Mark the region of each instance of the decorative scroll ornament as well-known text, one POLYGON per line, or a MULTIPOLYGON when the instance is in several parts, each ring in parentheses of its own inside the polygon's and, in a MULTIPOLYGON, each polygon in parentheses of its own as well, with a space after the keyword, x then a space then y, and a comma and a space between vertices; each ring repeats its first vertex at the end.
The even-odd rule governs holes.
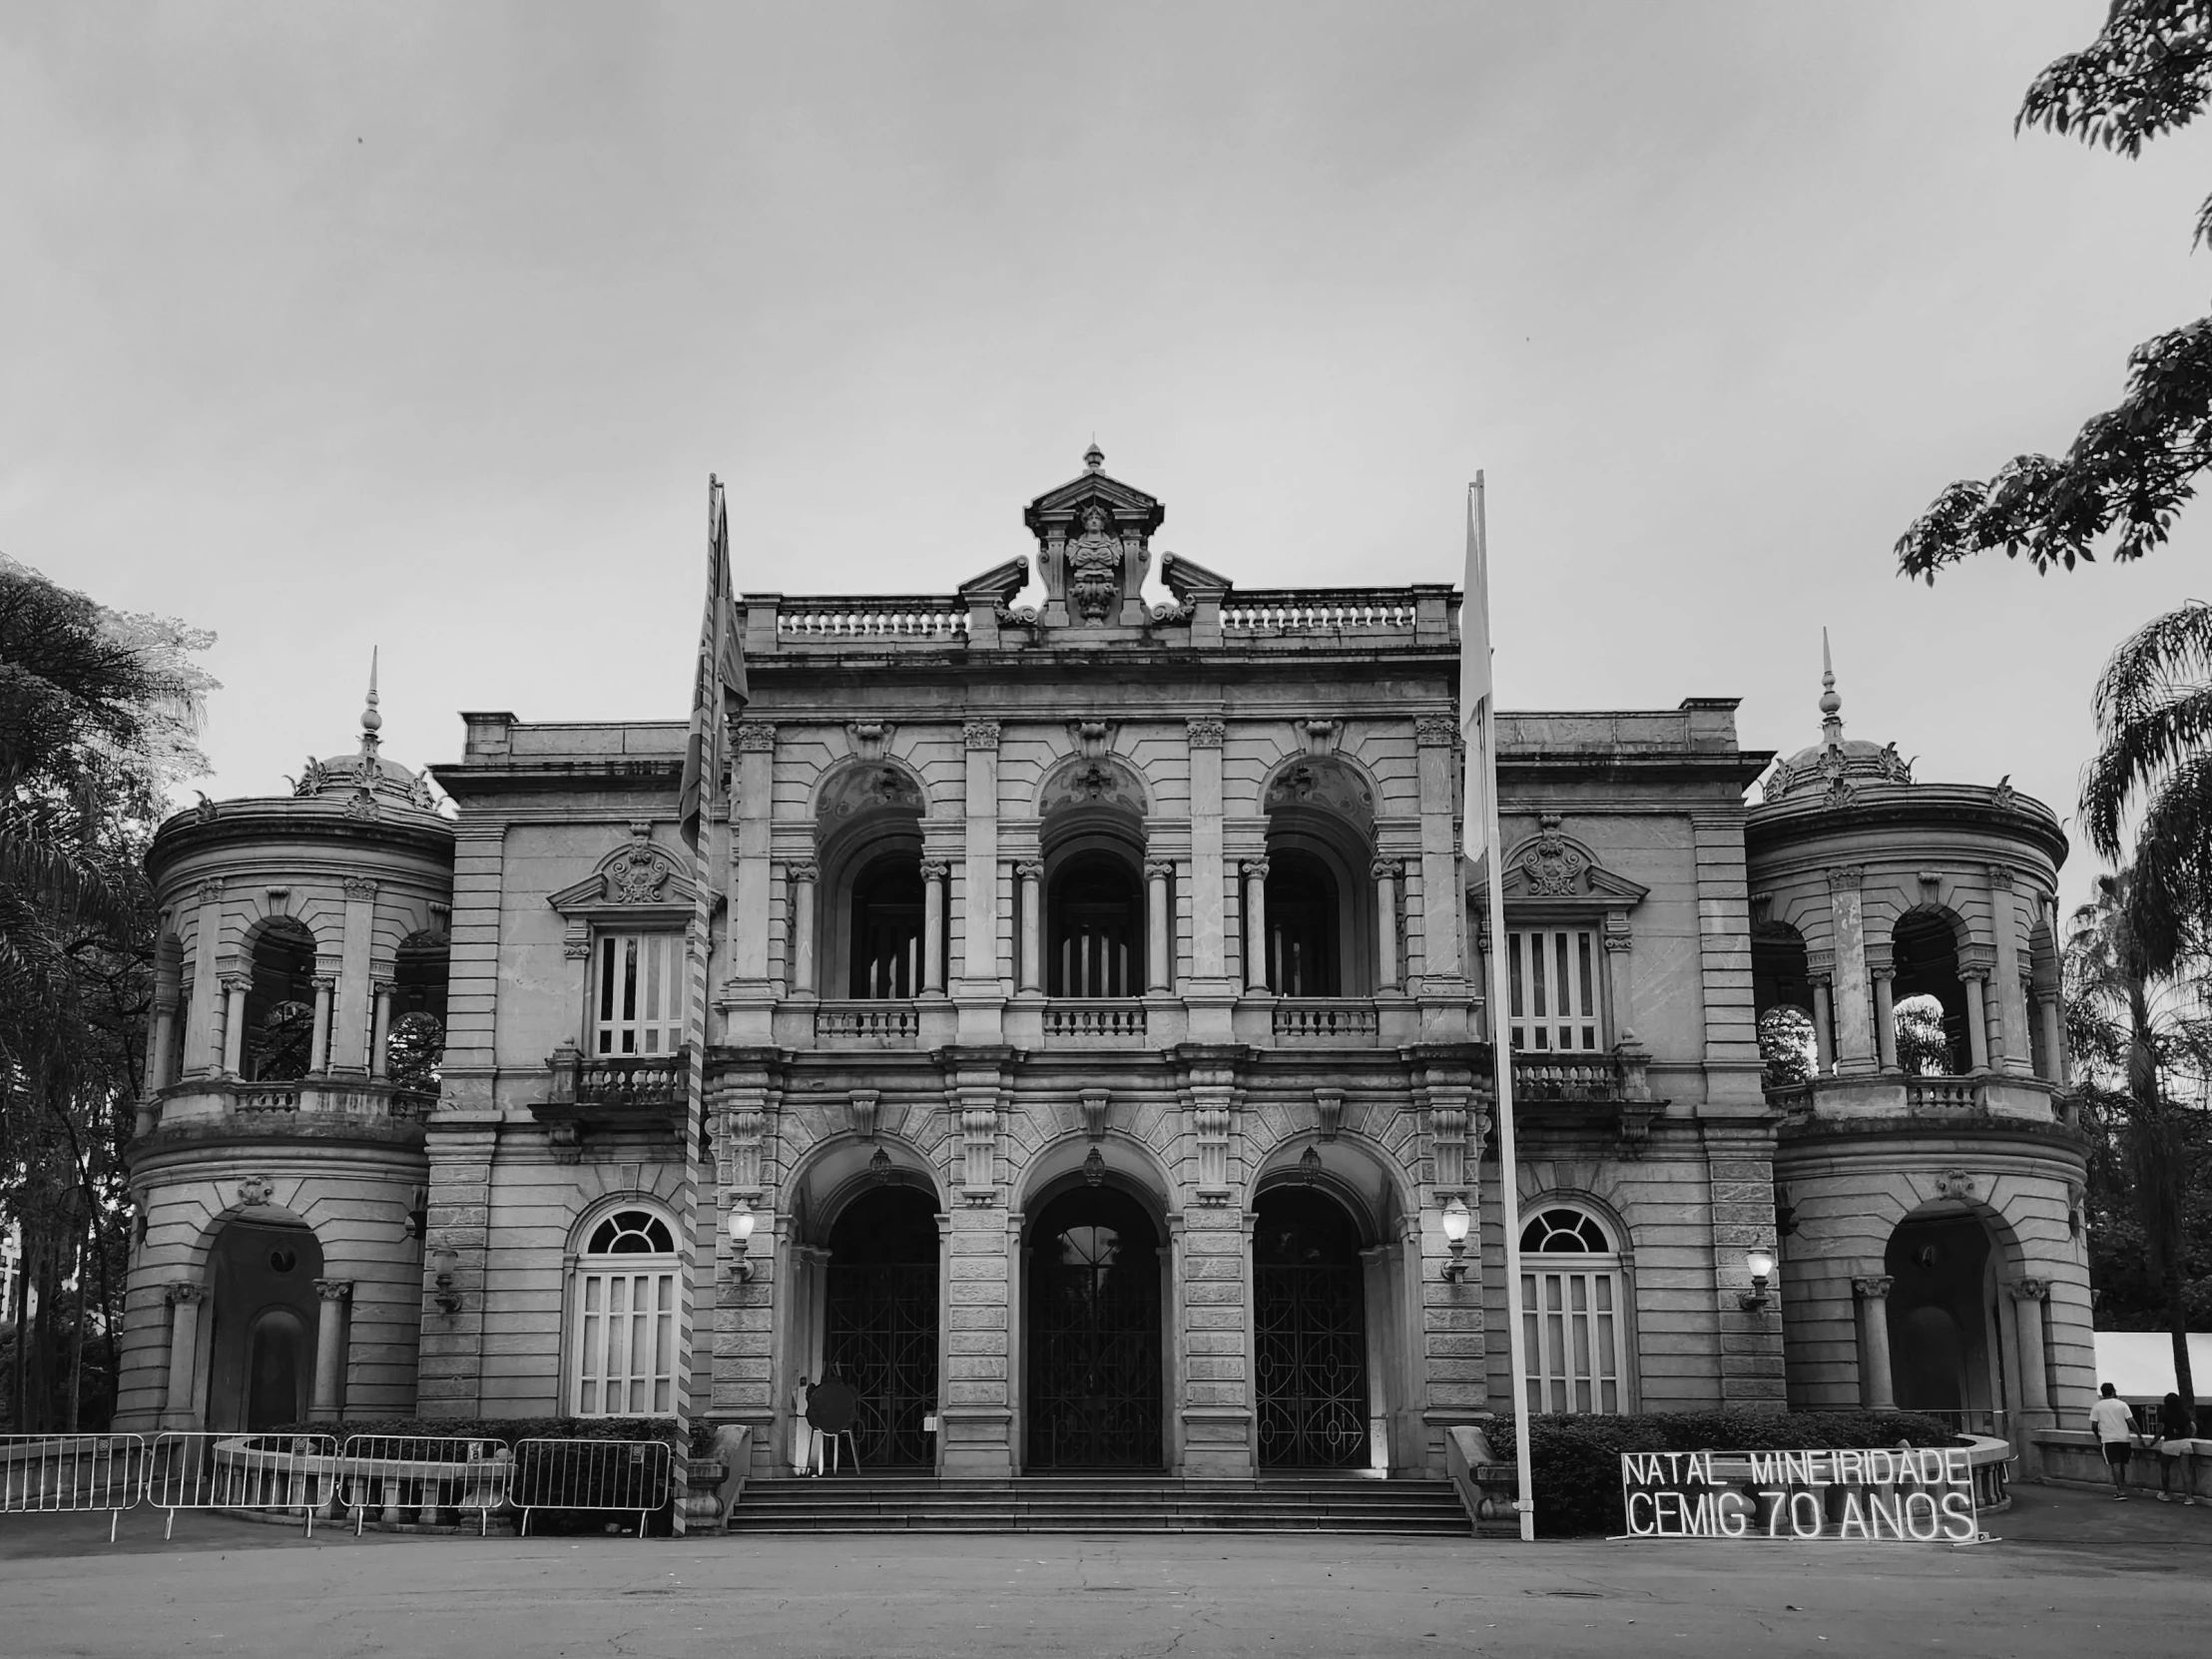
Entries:
POLYGON ((1111 534, 1105 511, 1095 505, 1084 511, 1082 535, 1067 544, 1065 553, 1069 593, 1080 615, 1091 624, 1103 624, 1111 619, 1121 594, 1123 551, 1120 541, 1111 534))
POLYGON ((963 741, 965 749, 971 751, 995 751, 999 748, 1001 732, 1000 722, 992 721, 972 721, 963 724, 963 741))
POLYGON ((870 811, 887 810, 919 814, 924 808, 920 787, 902 770, 889 764, 852 769, 840 775, 824 791, 820 816, 827 821, 841 821, 870 811))
POLYGON ((675 873, 674 862, 667 854, 640 838, 621 852, 604 870, 605 896, 609 902, 624 904, 647 904, 662 902, 664 889, 675 873))
POLYGON ((1580 893, 1583 876, 1589 867, 1589 859, 1566 841, 1559 831, 1562 818, 1555 814, 1542 814, 1539 819, 1539 835, 1519 860, 1527 893, 1536 896, 1566 896, 1580 893))
POLYGON ((1195 718, 1186 722, 1189 746, 1193 749, 1221 749, 1225 744, 1226 727, 1222 720, 1214 718, 1195 718))
POLYGON ((1291 807, 1308 807, 1329 810, 1365 825, 1373 820, 1373 799, 1369 788, 1352 769, 1324 756, 1298 761, 1279 773, 1266 793, 1265 810, 1272 812, 1291 807))
POLYGON ((238 1187, 238 1202, 243 1207, 251 1208, 267 1206, 274 1200, 274 1182, 270 1176, 258 1174, 247 1176, 241 1180, 238 1187))
POLYGON ((1942 1197, 1959 1201, 1969 1201, 1974 1198, 1976 1185, 1974 1177, 1962 1168, 1953 1168, 1943 1172, 1936 1181, 1936 1192, 1942 1197))
POLYGON ((1085 762, 1059 775, 1047 787, 1040 798, 1040 811, 1045 814, 1075 806, 1106 805, 1138 812, 1143 810, 1143 792, 1117 763, 1108 758, 1085 762))

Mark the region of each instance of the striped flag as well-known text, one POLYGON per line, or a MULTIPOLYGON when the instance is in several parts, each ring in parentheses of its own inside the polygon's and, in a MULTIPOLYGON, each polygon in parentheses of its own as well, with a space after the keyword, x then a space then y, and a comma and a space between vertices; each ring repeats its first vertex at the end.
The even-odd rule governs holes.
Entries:
POLYGON ((750 699, 731 569, 727 508, 723 485, 710 475, 710 533, 708 583, 696 669, 694 700, 679 798, 679 828, 687 844, 697 850, 708 798, 722 775, 727 731, 750 699))

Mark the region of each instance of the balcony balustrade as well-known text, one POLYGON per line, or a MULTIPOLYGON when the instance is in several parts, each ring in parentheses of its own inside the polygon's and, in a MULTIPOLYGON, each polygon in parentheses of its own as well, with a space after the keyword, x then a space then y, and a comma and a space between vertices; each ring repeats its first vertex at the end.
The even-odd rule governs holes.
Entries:
POLYGON ((1047 1003, 1042 1021, 1047 1044, 1058 1047, 1139 1046, 1147 1036, 1147 1012, 1142 1003, 1130 1000, 1083 1000, 1060 999, 1047 1003))
POLYGON ((1374 1047, 1378 1041, 1379 1015, 1374 1002, 1358 999, 1332 998, 1285 998, 1278 1001, 1271 1011, 1273 1035, 1279 1042, 1322 1045, 1374 1047))
POLYGON ((279 1080, 251 1080, 214 1075, 181 1079, 141 1105, 141 1132, 227 1125, 257 1133, 280 1134, 293 1130, 326 1132, 334 1120, 419 1123, 436 1109, 437 1095, 379 1079, 315 1075, 279 1080))
POLYGON ((858 1000, 824 1002, 816 1008, 813 1032, 819 1045, 840 1048, 911 1048, 917 1044, 920 1021, 917 1008, 909 1001, 858 1000))
POLYGON ((688 1115, 689 1051, 647 1056, 584 1056, 574 1044, 564 1043, 550 1060, 548 1097, 532 1103, 531 1110, 540 1120, 558 1125, 656 1126, 679 1130, 688 1115))
POLYGON ((1795 1120, 1909 1116, 1947 1120, 2005 1118, 2070 1125, 2075 1121, 2075 1102, 2070 1089, 2043 1079, 2002 1072, 1921 1075, 1890 1072, 1828 1075, 1793 1084, 1766 1088, 1767 1103, 1795 1120))

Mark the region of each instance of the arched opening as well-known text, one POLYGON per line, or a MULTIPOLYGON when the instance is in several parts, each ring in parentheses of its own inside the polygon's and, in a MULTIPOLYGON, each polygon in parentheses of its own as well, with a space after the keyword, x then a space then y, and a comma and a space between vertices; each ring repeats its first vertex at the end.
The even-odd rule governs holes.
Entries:
POLYGON ((449 936, 420 930, 401 940, 396 953, 392 999, 392 1019, 386 1046, 387 1074, 398 1087, 435 1096, 441 1089, 447 1010, 449 936))
POLYGON ((1575 1207, 1551 1204, 1524 1224, 1521 1240, 1525 1398, 1532 1413, 1611 1413, 1623 1411, 1623 1357, 1627 1349, 1624 1316, 1627 1301, 1622 1256, 1608 1226, 1592 1213, 1575 1207))
POLYGON ((882 851, 871 857, 852 881, 849 901, 850 925, 846 995, 857 1000, 902 1000, 914 998, 923 983, 924 895, 919 842, 882 851))
POLYGON ((1968 1003, 1959 970, 1958 932, 1950 918, 1938 910, 1920 908, 1900 916, 1893 929, 1893 993, 1899 1061, 1905 1071, 1916 1074, 1963 1074, 1971 1070, 1971 1047, 1967 1029, 1968 1003))
POLYGON ((1996 1289, 1990 1237, 1980 1218, 1968 1212, 1949 1211, 1911 1216, 1893 1232, 1885 1254, 1885 1271, 1893 1282, 1887 1301, 1893 1389, 1900 1409, 1957 1413, 1987 1411, 2003 1401, 2002 1344, 1997 1335, 1996 1289))
POLYGON ((1278 1186, 1261 1192, 1256 1201, 1253 1238, 1255 1379, 1260 1463, 1275 1467, 1358 1467, 1371 1462, 1367 1313, 1359 1225, 1340 1202, 1312 1187, 1278 1186))
POLYGON ((1117 847, 1083 846, 1048 864, 1046 904, 1047 941, 1047 995, 1068 998, 1125 998, 1141 995, 1144 966, 1144 899, 1137 868, 1117 847))
POLYGON ((1143 1205, 1131 1194, 1110 1185, 1076 1187, 1047 1202, 1026 1230, 1027 1469, 1160 1468, 1163 1462, 1162 1294, 1159 1232, 1143 1205))
POLYGON ((579 1256, 572 1307, 574 1346, 570 1395, 577 1415, 665 1415, 673 1411, 678 1274, 680 1270, 672 1221, 653 1207, 633 1206, 616 1210, 593 1223, 579 1256))
POLYGON ((1817 1070, 1817 1038, 1811 1013, 1812 993, 1807 950, 1800 932, 1785 923, 1757 920, 1751 933, 1757 1034, 1764 1067, 1763 1082, 1767 1088, 1784 1088, 1808 1081, 1817 1070))
POLYGON ((1268 984, 1277 994, 1298 997, 1334 997, 1340 995, 1343 923, 1339 885, 1328 864, 1318 854, 1293 847, 1277 848, 1270 846, 1265 891, 1265 913, 1268 937, 1268 984))
POLYGON ((823 1375, 839 1377, 856 1391, 859 1412, 853 1426, 857 1467, 930 1466, 935 1453, 922 1419, 937 1410, 939 1327, 939 1237, 934 1200, 927 1193, 908 1186, 888 1186, 862 1194, 843 1208, 830 1234, 823 1375))
POLYGON ((210 1267, 214 1316, 207 1417, 210 1428, 253 1432, 306 1420, 309 1411, 316 1344, 318 1301, 313 1282, 323 1274, 323 1256, 314 1232, 295 1220, 241 1219, 226 1222, 211 1248, 210 1267))
POLYGON ((305 925, 292 917, 276 917, 266 922, 255 937, 250 958, 251 973, 246 1001, 246 1026, 241 1052, 243 1073, 249 1080, 288 1080, 306 1075, 313 1049, 315 939, 305 925))
POLYGON ((190 1005, 191 982, 186 971, 186 959, 182 941, 173 933, 164 931, 157 940, 153 961, 157 1007, 171 1010, 166 1043, 153 1054, 153 1071, 146 1080, 148 1089, 161 1089, 175 1082, 181 1074, 185 1034, 190 1005))

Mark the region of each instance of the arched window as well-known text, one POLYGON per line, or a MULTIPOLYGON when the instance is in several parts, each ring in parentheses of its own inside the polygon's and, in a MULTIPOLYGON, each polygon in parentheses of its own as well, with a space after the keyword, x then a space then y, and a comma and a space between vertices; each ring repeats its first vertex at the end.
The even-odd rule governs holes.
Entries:
POLYGON ((1972 1043, 1967 1030, 1968 1005, 1958 958, 1958 930, 1945 913, 1922 907, 1900 915, 1892 934, 1894 973, 1892 989, 1900 1065, 1914 1074, 1964 1074, 1971 1070, 1972 1043))
POLYGON ((423 931, 410 934, 400 943, 396 953, 391 1025, 387 1041, 386 1069, 393 1082, 402 1088, 429 1094, 440 1092, 447 1006, 449 937, 441 933, 423 931))
POLYGON ((578 1415, 661 1415, 673 1412, 678 1263, 670 1221, 651 1210, 627 1207, 595 1225, 579 1265, 573 1309, 575 1341, 573 1395, 578 1415))
POLYGON ((1268 984, 1277 994, 1295 997, 1333 997, 1341 994, 1340 899, 1337 883, 1327 864, 1314 853, 1295 849, 1271 850, 1265 886, 1265 917, 1268 934, 1268 984))
POLYGON ((1584 1211, 1561 1206, 1546 1208, 1526 1222, 1521 1237, 1526 1403, 1530 1412, 1618 1412, 1624 1409, 1620 1358, 1625 1347, 1623 1273, 1616 1247, 1601 1221, 1584 1211))
POLYGON ((1074 998, 1121 998, 1139 995, 1143 970, 1142 896, 1135 870, 1127 860, 1110 851, 1098 850, 1072 854, 1053 874, 1047 896, 1049 939, 1047 954, 1047 995, 1074 998))
POLYGON ((258 934, 253 945, 242 1056, 245 1075, 254 1080, 293 1079, 306 1075, 313 1052, 315 938, 302 922, 286 916, 271 919, 258 934))
POLYGON ((880 854, 864 866, 852 885, 848 995, 856 1000, 905 1000, 914 997, 923 982, 924 888, 917 851, 901 850, 880 854))

